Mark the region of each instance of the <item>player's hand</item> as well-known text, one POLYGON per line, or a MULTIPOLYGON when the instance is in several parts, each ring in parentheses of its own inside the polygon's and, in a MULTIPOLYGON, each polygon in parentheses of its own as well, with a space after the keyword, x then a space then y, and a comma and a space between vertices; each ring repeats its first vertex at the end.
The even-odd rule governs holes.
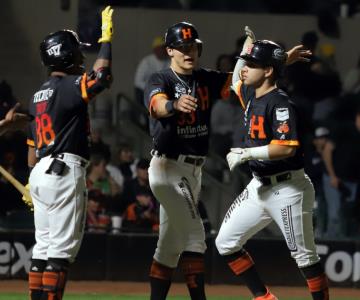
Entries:
POLYGON ((302 62, 310 62, 310 58, 312 54, 313 53, 309 50, 305 49, 303 45, 298 45, 286 52, 287 54, 287 56, 286 65, 290 65, 294 63, 299 61, 302 62))
POLYGON ((246 38, 244 42, 242 50, 240 54, 240 55, 244 55, 245 54, 249 52, 247 51, 250 51, 252 45, 255 41, 256 40, 254 32, 251 30, 249 26, 245 26, 245 32, 246 38))
POLYGON ((245 35, 248 37, 254 42, 256 39, 254 32, 251 30, 249 26, 245 26, 244 31, 245 29, 245 35))
POLYGON ((178 99, 179 100, 174 101, 174 108, 175 110, 187 113, 190 113, 196 110, 197 106, 197 99, 190 95, 184 94, 178 99))
POLYGON ((341 181, 337 176, 331 176, 330 179, 330 185, 336 189, 338 189, 340 185, 341 181))
POLYGON ((24 187, 26 188, 26 192, 23 195, 22 199, 26 205, 30 208, 31 211, 33 211, 33 204, 32 199, 30 193, 30 185, 29 183, 24 187))
POLYGON ((113 9, 110 7, 112 6, 107 6, 102 12, 102 28, 101 26, 102 33, 101 37, 98 41, 98 43, 103 43, 110 42, 112 41, 113 31, 113 23, 112 19, 113 9))
POLYGON ((10 109, 6 114, 4 119, 0 121, 0 134, 4 132, 9 129, 16 130, 24 128, 27 124, 28 121, 30 121, 30 116, 26 115, 27 114, 18 113, 15 111, 19 108, 20 104, 21 103, 16 103, 15 106, 10 109))
POLYGON ((250 159, 250 154, 247 148, 233 148, 229 149, 231 150, 227 155, 227 160, 229 167, 230 171, 232 171, 236 166, 244 163, 250 159))

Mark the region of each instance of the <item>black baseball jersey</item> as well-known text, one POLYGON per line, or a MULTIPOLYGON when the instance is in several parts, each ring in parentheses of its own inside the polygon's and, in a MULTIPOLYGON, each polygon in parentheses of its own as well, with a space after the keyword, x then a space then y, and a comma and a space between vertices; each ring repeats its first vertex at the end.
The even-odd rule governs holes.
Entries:
POLYGON ((87 107, 89 96, 86 89, 93 84, 88 76, 84 75, 50 76, 49 78, 34 95, 30 101, 29 106, 29 114, 33 116, 34 120, 30 125, 28 140, 28 144, 35 147, 37 157, 41 158, 50 154, 69 153, 75 154, 87 159, 89 158, 89 138, 90 128, 87 107))
POLYGON ((150 117, 150 133, 153 138, 154 148, 160 153, 175 156, 179 154, 205 156, 208 152, 209 143, 210 119, 211 108, 213 103, 216 99, 225 98, 229 96, 229 88, 231 81, 231 77, 229 73, 223 73, 215 71, 203 69, 194 70, 192 75, 186 75, 176 74, 169 68, 153 74, 150 78, 145 89, 144 98, 145 106, 151 111, 151 106, 157 95, 161 95, 172 101, 177 100, 182 94, 189 94, 198 99, 198 106, 195 112, 189 113, 177 112, 173 115, 169 117, 156 119, 150 117))
POLYGON ((296 146, 297 148, 295 156, 279 160, 266 161, 254 160, 249 161, 249 165, 252 172, 259 176, 267 176, 286 171, 304 168, 302 143, 299 139, 303 136, 299 120, 299 116, 294 103, 290 101, 288 95, 283 91, 277 88, 264 95, 256 99, 253 88, 242 85, 240 89, 240 99, 245 107, 245 117, 244 122, 246 130, 246 135, 244 139, 244 147, 257 147, 272 144, 296 146))

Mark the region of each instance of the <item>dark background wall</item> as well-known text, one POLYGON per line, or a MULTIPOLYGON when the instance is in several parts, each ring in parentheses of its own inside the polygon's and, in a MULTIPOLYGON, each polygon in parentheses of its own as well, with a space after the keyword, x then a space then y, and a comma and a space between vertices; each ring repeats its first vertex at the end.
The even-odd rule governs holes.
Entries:
MULTIPOLYGON (((120 91, 132 96, 133 90, 133 79, 136 66, 140 59, 151 51, 151 42, 155 36, 164 34, 166 28, 170 25, 179 21, 186 20, 195 24, 204 43, 204 48, 201 64, 207 67, 214 68, 216 57, 220 54, 233 52, 235 48, 235 40, 243 34, 244 25, 249 25, 261 39, 271 39, 282 42, 288 47, 298 44, 303 33, 308 30, 317 30, 317 18, 313 15, 267 14, 263 13, 215 12, 195 10, 191 11, 185 10, 116 7, 114 19, 115 35, 113 44, 114 54, 114 84, 110 92, 113 97, 120 91)), ((0 78, 6 78, 14 88, 14 93, 25 103, 44 78, 46 74, 40 63, 38 53, 38 46, 43 37, 50 32, 64 28, 77 29, 79 8, 78 7, 79 0, 70 1, 69 10, 61 10, 60 1, 32 0, 2 0, 0 12, 0 31, 1 37, 0 58, 0 78)), ((360 26, 360 19, 354 18, 348 19, 338 18, 341 39, 329 38, 320 33, 320 43, 332 43, 336 49, 336 62, 339 70, 342 75, 356 64, 360 50, 360 42, 357 37, 360 26)), ((87 18, 87 13, 93 14, 93 9, 83 9, 79 11, 82 19, 87 18)), ((89 67, 96 56, 89 54, 88 61, 89 67)), ((96 26, 96 18, 88 22, 89 26, 96 26)), ((84 1, 88 4, 95 1, 84 1)))

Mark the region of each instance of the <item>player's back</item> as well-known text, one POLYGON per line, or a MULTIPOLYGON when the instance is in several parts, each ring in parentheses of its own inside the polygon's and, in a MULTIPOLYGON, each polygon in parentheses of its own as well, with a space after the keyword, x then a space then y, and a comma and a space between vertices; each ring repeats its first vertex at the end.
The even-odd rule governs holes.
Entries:
POLYGON ((34 144, 39 158, 51 154, 56 154, 65 152, 75 154, 88 159, 89 154, 88 145, 88 136, 89 132, 87 108, 87 104, 83 99, 81 90, 82 76, 76 75, 68 75, 66 76, 50 76, 49 78, 34 95, 30 102, 29 109, 30 113, 35 119, 31 127, 32 135, 34 138, 34 144))

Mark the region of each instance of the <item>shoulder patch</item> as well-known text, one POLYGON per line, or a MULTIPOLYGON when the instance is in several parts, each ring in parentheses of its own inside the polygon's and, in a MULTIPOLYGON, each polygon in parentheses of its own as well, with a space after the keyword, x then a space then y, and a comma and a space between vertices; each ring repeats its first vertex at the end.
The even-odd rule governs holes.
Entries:
POLYGON ((289 119, 289 109, 287 108, 276 108, 276 119, 279 121, 285 121, 289 119))
POLYGON ((163 90, 160 88, 157 88, 153 89, 150 93, 149 97, 150 99, 155 95, 161 93, 163 93, 163 90))

